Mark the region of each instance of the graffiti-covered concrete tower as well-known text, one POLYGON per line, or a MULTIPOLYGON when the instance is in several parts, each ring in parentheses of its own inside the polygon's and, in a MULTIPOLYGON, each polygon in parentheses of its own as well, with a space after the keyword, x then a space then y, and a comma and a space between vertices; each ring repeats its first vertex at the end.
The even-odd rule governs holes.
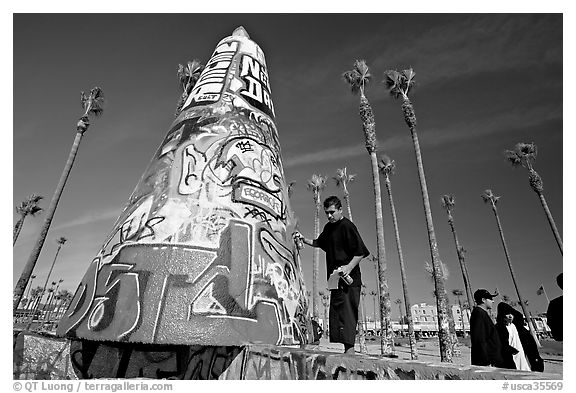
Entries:
POLYGON ((294 225, 282 163, 267 67, 263 52, 240 26, 232 35, 220 41, 178 116, 173 123, 106 240, 88 268, 58 329, 58 335, 89 340, 162 344, 239 345, 250 343, 299 344, 306 342, 309 331, 308 307, 298 254, 290 236, 294 225))

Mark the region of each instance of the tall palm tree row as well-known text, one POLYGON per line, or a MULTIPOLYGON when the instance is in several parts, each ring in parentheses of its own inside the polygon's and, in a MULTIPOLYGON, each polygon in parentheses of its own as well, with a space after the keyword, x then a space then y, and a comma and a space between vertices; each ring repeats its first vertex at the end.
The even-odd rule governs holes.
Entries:
POLYGON ((336 174, 333 178, 337 187, 342 187, 343 192, 343 196, 347 209, 348 217, 352 222, 353 220, 350 203, 350 194, 348 190, 348 184, 354 181, 357 175, 355 174, 348 174, 346 166, 341 169, 337 169, 336 174))
MULTIPOLYGON (((56 253, 46 278, 40 297, 40 300, 44 295, 45 291, 54 267, 57 260, 57 258, 63 245, 67 242, 67 238, 63 237, 61 237, 56 240, 56 242, 58 245, 56 253)), ((32 322, 32 319, 27 327, 27 329, 29 329, 32 322)))
MULTIPOLYGON (((311 178, 308 181, 307 187, 312 192, 315 206, 314 231, 314 239, 318 238, 320 231, 321 192, 326 188, 326 177, 318 174, 313 174, 311 178)), ((320 257, 318 248, 314 248, 313 257, 313 277, 312 300, 312 316, 317 321, 319 317, 319 299, 318 295, 319 291, 319 261, 320 257)))
POLYGON ((413 106, 408 95, 410 90, 414 88, 415 78, 415 74, 412 68, 400 72, 393 70, 387 70, 384 75, 385 79, 384 82, 390 94, 393 98, 402 100, 402 110, 404 115, 404 119, 410 130, 415 152, 427 226, 430 250, 431 254, 435 288, 438 315, 439 333, 439 343, 441 358, 441 362, 452 362, 452 357, 449 333, 447 302, 447 296, 443 281, 440 276, 441 263, 433 223, 428 193, 419 142, 416 127, 417 121, 413 106))
MULTIPOLYGON (((522 309, 525 317, 530 320, 529 315, 519 289, 507 245, 504 236, 497 208, 496 206, 501 196, 495 196, 491 189, 487 189, 481 196, 485 203, 489 203, 495 216, 496 221, 502 244, 504 249, 505 255, 515 289, 522 309)), ((537 329, 534 325, 534 321, 530 321, 533 323, 529 323, 529 328, 531 333, 536 341, 537 345, 541 347, 536 333, 537 329)))
POLYGON ((508 161, 514 166, 521 166, 529 170, 529 183, 534 192, 538 195, 539 198, 561 253, 563 255, 563 243, 543 193, 543 182, 539 174, 535 171, 533 166, 537 155, 537 146, 533 143, 517 143, 513 150, 506 150, 505 154, 508 161))
POLYGON ((73 299, 73 293, 65 289, 64 289, 59 292, 59 296, 60 302, 58 306, 58 308, 56 312, 56 318, 59 320, 64 311, 68 306, 69 302, 73 299))
POLYGON ((393 333, 390 316, 391 305, 390 297, 386 275, 386 261, 384 237, 384 231, 380 184, 378 172, 377 145, 377 141, 375 127, 375 121, 371 105, 365 95, 365 88, 371 78, 369 68, 364 60, 355 60, 353 69, 343 73, 343 79, 349 84, 351 91, 354 95, 359 94, 360 98, 359 114, 362 122, 365 140, 365 146, 370 157, 374 190, 376 217, 378 272, 378 280, 380 301, 381 335, 381 355, 393 355, 393 333))
POLYGON ((64 280, 59 278, 58 283, 54 282, 52 283, 56 285, 54 289, 52 297, 49 304, 48 311, 46 315, 46 321, 50 321, 53 316, 55 308, 56 308, 57 302, 59 299, 59 294, 58 290, 61 284, 64 280))
POLYGON ((418 359, 418 354, 414 329, 413 319, 411 313, 411 303, 409 299, 409 294, 405 266, 399 232, 398 223, 391 187, 390 175, 394 173, 395 167, 395 162, 386 155, 383 155, 379 165, 380 172, 384 177, 390 205, 392 217, 399 260, 402 287, 408 327, 408 334, 411 352, 411 359, 415 360, 418 359))
POLYGON ((455 205, 455 199, 454 195, 449 194, 442 196, 441 202, 447 213, 448 218, 448 222, 452 232, 455 243, 458 258, 462 274, 467 300, 469 304, 474 304, 473 299, 473 292, 472 292, 470 280, 464 255, 466 250, 460 245, 455 228, 454 224, 454 220, 452 214, 452 210, 455 205))
POLYGON ((463 296, 465 292, 460 289, 452 289, 452 294, 457 297, 459 307, 462 329, 463 336, 466 337, 466 332, 464 319, 463 308, 461 300, 461 296, 463 296))
POLYGON ((31 299, 26 308, 30 310, 30 309, 34 309, 39 301, 40 297, 40 296, 43 292, 43 288, 41 286, 37 286, 37 287, 32 289, 30 293, 30 299, 31 299))
POLYGON ((34 269, 43 246, 60 199, 75 160, 82 137, 89 127, 89 118, 92 116, 99 116, 103 113, 104 97, 102 90, 98 87, 93 87, 88 95, 81 91, 81 102, 84 112, 77 123, 75 140, 74 141, 63 171, 47 211, 44 223, 41 229, 34 247, 24 268, 14 290, 13 307, 13 312, 17 309, 31 275, 34 269))
POLYGON ((45 197, 34 194, 31 194, 15 208, 16 212, 20 217, 14 227, 13 234, 13 245, 15 245, 17 239, 22 229, 25 220, 27 216, 34 216, 39 213, 44 209, 39 206, 39 202, 45 197))
POLYGON ((182 87, 182 93, 177 105, 175 113, 176 117, 182 112, 183 106, 192 90, 194 86, 198 80, 201 74, 204 69, 204 65, 201 64, 199 60, 193 59, 192 61, 188 61, 186 65, 179 64, 178 67, 177 73, 181 89, 182 87))

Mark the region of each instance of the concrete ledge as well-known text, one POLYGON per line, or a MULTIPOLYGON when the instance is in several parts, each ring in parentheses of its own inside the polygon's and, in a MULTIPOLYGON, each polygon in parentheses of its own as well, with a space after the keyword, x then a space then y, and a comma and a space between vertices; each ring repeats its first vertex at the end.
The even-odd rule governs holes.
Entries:
POLYGON ((464 366, 442 363, 385 358, 363 355, 347 356, 342 354, 306 349, 265 345, 252 345, 240 347, 220 346, 158 346, 142 344, 102 343, 86 341, 72 341, 51 336, 32 333, 21 333, 15 338, 13 363, 14 379, 79 379, 102 378, 141 378, 158 379, 299 380, 333 379, 342 380, 562 380, 562 374, 536 373, 476 366, 464 366))

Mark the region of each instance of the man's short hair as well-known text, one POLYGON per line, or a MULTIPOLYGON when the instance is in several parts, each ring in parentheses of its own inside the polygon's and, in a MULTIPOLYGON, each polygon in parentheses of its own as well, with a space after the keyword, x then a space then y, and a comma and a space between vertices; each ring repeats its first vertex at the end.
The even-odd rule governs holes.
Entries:
POLYGON ((324 200, 323 205, 325 209, 326 209, 333 205, 337 209, 341 209, 342 205, 342 204, 340 200, 337 196, 330 196, 324 200))

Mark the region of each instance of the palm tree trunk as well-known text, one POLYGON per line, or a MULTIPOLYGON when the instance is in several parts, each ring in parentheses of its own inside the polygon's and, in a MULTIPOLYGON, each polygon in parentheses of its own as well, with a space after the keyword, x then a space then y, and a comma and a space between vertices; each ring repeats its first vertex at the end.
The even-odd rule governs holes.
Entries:
POLYGON ((24 296, 28 299, 28 303, 30 303, 30 297, 29 299, 30 292, 32 288, 33 281, 35 277, 31 277, 31 279, 29 283, 28 288, 26 292, 26 296, 24 296))
POLYGON ((374 190, 376 214, 378 265, 379 300, 380 304, 381 332, 381 355, 390 355, 394 352, 393 333, 390 316, 391 307, 389 291, 386 276, 386 261, 384 237, 383 215, 381 199, 381 192, 378 168, 377 156, 375 151, 370 153, 374 190))
POLYGON ((46 213, 44 224, 39 234, 38 238, 29 258, 23 270, 14 290, 13 311, 17 309, 25 289, 36 264, 44 243, 59 201, 76 157, 78 148, 84 132, 77 132, 65 166, 56 189, 46 213))
POLYGON ((453 219, 450 213, 449 214, 448 220, 454 239, 457 252, 457 255, 461 269, 462 274, 467 298, 469 304, 473 304, 473 297, 472 293, 471 285, 466 264, 462 249, 459 243, 454 225, 453 219))
POLYGON ((25 215, 21 215, 21 217, 17 222, 15 225, 13 232, 13 244, 14 246, 19 235, 23 226, 24 221, 26 216, 25 215))
POLYGON ((504 250, 507 262, 511 275, 513 283, 524 315, 529 321, 529 327, 530 331, 534 338, 536 342, 538 347, 542 347, 536 333, 537 330, 535 326, 533 321, 529 318, 529 314, 523 299, 520 293, 517 283, 513 267, 511 261, 506 242, 504 236, 497 209, 494 203, 492 203, 492 209, 494 213, 496 219, 499 232, 504 250))
MULTIPOLYGON (((42 291, 40 295, 40 299, 43 297, 52 272, 56 262, 57 258, 63 244, 59 244, 54 258, 45 281, 42 291)), ((26 329, 28 331, 32 323, 31 319, 26 329)))
POLYGON ((345 193, 344 195, 344 199, 347 207, 348 217, 351 220, 349 221, 353 221, 351 209, 350 202, 350 198, 348 193, 345 193))
MULTIPOLYGON (((319 297, 318 293, 319 289, 319 249, 314 247, 313 260, 313 277, 312 300, 312 315, 314 320, 318 321, 319 317, 319 297)), ((319 224, 320 204, 316 199, 319 198, 315 197, 315 203, 316 207, 315 211, 314 228, 314 239, 317 239, 319 235, 319 224)))
POLYGON ((419 143, 416 128, 416 117, 411 102, 406 96, 402 105, 405 119, 410 129, 414 147, 416 158, 423 202, 425 213, 431 256, 435 286, 439 331, 439 342, 441 362, 452 362, 452 357, 449 330, 449 324, 447 312, 447 298, 443 280, 440 276, 441 267, 441 263, 434 229, 429 199, 423 165, 419 143))
POLYGON ((401 278, 406 315, 406 318, 408 326, 408 334, 412 360, 418 360, 418 354, 411 311, 411 305, 408 292, 406 274, 401 243, 400 240, 398 223, 391 188, 391 182, 387 176, 385 182, 389 199, 395 234, 396 241, 399 259, 401 278))
POLYGON ((552 230, 559 248, 562 255, 563 255, 563 242, 550 211, 544 196, 543 193, 539 192, 538 191, 538 195, 545 212, 546 215, 550 226, 552 230))
MULTIPOLYGON (((357 326, 358 326, 359 337, 360 351, 362 353, 367 353, 367 349, 365 339, 365 328, 363 327, 361 322, 362 320, 360 317, 366 314, 361 310, 359 310, 363 312, 360 313, 357 326)), ((351 209, 349 193, 345 188, 344 190, 344 198, 348 213, 348 218, 353 221, 351 209)))

